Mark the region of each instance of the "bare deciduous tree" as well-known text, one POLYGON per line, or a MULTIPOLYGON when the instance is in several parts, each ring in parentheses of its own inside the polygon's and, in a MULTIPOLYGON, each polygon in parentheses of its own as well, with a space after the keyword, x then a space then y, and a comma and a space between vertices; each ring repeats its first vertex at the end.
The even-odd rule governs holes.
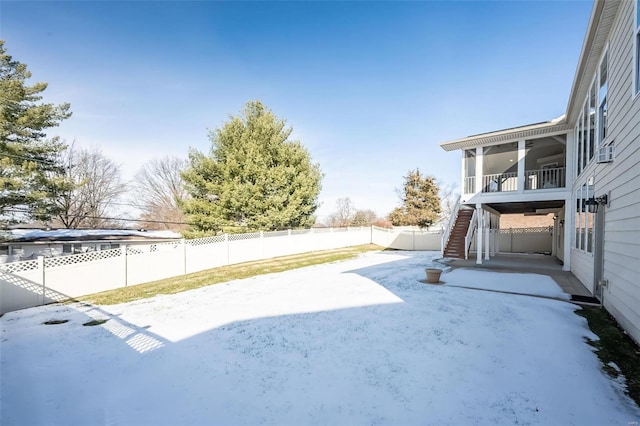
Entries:
POLYGON ((74 143, 61 155, 65 170, 64 177, 70 184, 68 190, 63 191, 56 196, 56 204, 60 211, 54 221, 59 223, 66 228, 101 228, 114 226, 113 222, 106 218, 113 210, 112 203, 118 199, 126 190, 126 186, 121 179, 120 166, 109 159, 97 147, 87 148, 76 148, 74 143))
POLYGON ((458 198, 459 194, 455 192, 456 184, 448 184, 440 183, 439 186, 440 192, 439 194, 441 202, 441 210, 438 221, 442 227, 446 227, 449 221, 458 198))
POLYGON ((344 198, 339 198, 336 202, 336 210, 329 217, 327 225, 334 227, 344 227, 349 226, 353 217, 355 213, 355 207, 353 203, 348 196, 344 198))
POLYGON ((355 212, 350 223, 351 226, 370 226, 379 219, 378 218, 375 212, 369 209, 360 209, 355 212))
POLYGON ((165 157, 147 162, 135 176, 133 186, 133 204, 141 210, 140 220, 146 221, 141 225, 149 229, 162 229, 179 231, 186 229, 186 225, 181 224, 185 219, 180 205, 188 196, 181 174, 187 164, 185 160, 175 157, 165 157))

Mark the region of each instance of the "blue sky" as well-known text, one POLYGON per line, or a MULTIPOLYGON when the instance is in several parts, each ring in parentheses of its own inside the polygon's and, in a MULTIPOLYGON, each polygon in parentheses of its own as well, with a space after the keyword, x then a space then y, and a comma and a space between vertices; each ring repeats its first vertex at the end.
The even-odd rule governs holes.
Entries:
POLYGON ((592 4, 586 1, 244 2, 99 1, 43 2, 3 0, 0 4, 0 34, 10 55, 29 66, 36 81, 48 81, 45 101, 70 102, 74 116, 49 133, 86 146, 99 145, 105 154, 121 165, 126 178, 131 178, 146 160, 167 155, 186 157, 189 147, 209 151, 207 130, 221 126, 230 114, 237 114, 248 100, 259 99, 294 128, 294 136, 306 146, 325 174, 319 216, 333 212, 337 198, 349 196, 358 208, 370 208, 383 216, 399 203, 394 189, 400 187, 407 170, 415 168, 460 188, 460 153, 443 151, 438 143, 463 136, 555 118, 564 113, 592 4))

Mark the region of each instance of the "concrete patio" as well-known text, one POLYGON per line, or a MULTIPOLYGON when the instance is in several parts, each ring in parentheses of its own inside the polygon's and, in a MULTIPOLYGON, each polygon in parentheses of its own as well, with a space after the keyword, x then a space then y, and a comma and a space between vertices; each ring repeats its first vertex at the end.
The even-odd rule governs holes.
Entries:
POLYGON ((520 254, 500 253, 488 260, 484 260, 480 265, 476 264, 475 254, 467 259, 448 259, 446 263, 453 268, 474 268, 500 272, 536 273, 551 276, 566 294, 588 297, 592 295, 588 289, 570 272, 562 270, 562 265, 556 257, 547 255, 537 254, 520 254))

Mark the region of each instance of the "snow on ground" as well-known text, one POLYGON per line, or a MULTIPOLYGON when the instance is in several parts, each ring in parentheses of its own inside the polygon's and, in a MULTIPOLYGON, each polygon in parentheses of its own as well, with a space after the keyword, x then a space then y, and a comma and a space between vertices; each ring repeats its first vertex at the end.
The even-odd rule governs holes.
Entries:
POLYGON ((452 271, 443 275, 441 279, 446 285, 517 293, 534 295, 564 299, 569 300, 571 295, 564 293, 558 284, 549 276, 530 273, 508 273, 478 270, 461 268, 452 271))
MULTIPOLYGON (((640 411, 622 392, 622 384, 606 377, 584 337, 594 338, 583 318, 573 314, 577 306, 561 301, 451 287, 422 284, 424 269, 437 253, 382 252, 366 254, 359 259, 240 280, 182 293, 113 306, 55 305, 10 313, 1 318, 0 424, 128 425, 223 424, 502 424, 625 425, 640 419, 640 411), (89 327, 81 325, 92 319, 109 319, 105 324, 89 327), (44 320, 70 320, 65 324, 43 325, 44 320)), ((494 275, 469 273, 464 279, 487 285, 494 275)))

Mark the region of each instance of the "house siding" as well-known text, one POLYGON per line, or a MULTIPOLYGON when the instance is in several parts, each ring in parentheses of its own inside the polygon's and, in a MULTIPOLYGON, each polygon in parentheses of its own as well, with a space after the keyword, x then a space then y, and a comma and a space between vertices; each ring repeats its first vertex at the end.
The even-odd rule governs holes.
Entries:
MULTIPOLYGON (((603 294, 603 304, 636 341, 640 342, 640 282, 639 278, 640 274, 640 97, 633 95, 633 58, 635 18, 635 7, 632 1, 621 2, 608 42, 609 62, 609 138, 614 141, 614 162, 607 164, 597 164, 594 168, 596 195, 608 193, 610 201, 605 214, 604 253, 604 277, 609 283, 603 294)), ((587 275, 577 263, 574 274, 587 275)))
POLYGON ((574 249, 571 252, 571 271, 583 284, 591 293, 593 289, 594 271, 593 254, 574 249))

